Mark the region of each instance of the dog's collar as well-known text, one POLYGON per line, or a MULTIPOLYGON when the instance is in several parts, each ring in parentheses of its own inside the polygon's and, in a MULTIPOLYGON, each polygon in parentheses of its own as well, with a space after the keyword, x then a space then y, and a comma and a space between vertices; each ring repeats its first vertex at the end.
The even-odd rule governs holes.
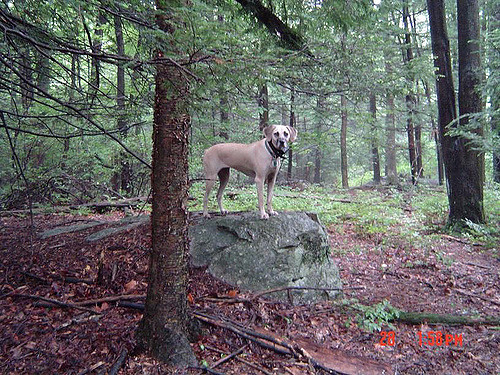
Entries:
POLYGON ((265 144, 267 150, 273 158, 274 159, 278 158, 285 159, 285 155, 288 150, 288 148, 287 148, 284 150, 277 149, 272 143, 271 141, 266 141, 265 144))

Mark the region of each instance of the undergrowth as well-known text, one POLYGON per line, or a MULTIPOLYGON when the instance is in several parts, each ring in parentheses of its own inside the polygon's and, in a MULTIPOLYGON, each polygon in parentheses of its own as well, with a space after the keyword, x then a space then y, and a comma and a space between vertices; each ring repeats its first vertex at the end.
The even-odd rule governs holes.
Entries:
MULTIPOLYGON (((427 241, 422 234, 444 233, 448 210, 448 202, 444 187, 426 186, 394 188, 385 186, 378 189, 333 189, 312 185, 303 190, 297 190, 287 186, 276 186, 274 192, 273 206, 276 211, 298 211, 315 212, 326 227, 338 227, 340 231, 344 222, 353 225, 356 232, 363 236, 381 236, 386 243, 393 237, 403 238, 410 243, 414 241, 427 241)), ((500 191, 497 184, 485 186, 484 202, 487 218, 487 224, 481 225, 466 223, 468 229, 464 235, 474 242, 479 242, 490 248, 497 246, 500 235, 500 191)), ((236 186, 229 184, 223 199, 224 206, 229 212, 240 211, 257 211, 257 196, 255 186, 251 184, 236 186)), ((192 211, 201 211, 204 187, 204 183, 194 183, 189 192, 194 199, 189 208, 192 211)), ((218 211, 214 190, 209 201, 209 211, 218 211)))

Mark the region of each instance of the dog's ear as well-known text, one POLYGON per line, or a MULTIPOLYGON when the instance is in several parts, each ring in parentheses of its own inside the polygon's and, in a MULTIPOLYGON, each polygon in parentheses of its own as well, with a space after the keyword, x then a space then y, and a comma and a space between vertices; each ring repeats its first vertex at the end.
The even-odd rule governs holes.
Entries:
POLYGON ((272 139, 272 135, 275 128, 275 127, 273 124, 272 126, 268 126, 263 129, 263 132, 266 138, 266 140, 270 142, 272 139))
POLYGON ((295 141, 297 136, 297 132, 296 128, 289 126, 287 126, 287 128, 290 134, 289 142, 293 142, 295 141))

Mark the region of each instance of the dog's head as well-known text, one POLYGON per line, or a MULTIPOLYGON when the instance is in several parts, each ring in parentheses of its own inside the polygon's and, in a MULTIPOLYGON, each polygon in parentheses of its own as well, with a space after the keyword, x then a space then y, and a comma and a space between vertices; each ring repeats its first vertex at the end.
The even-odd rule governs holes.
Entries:
POLYGON ((294 142, 296 138, 297 134, 297 130, 293 127, 281 125, 272 125, 264 128, 264 134, 267 141, 272 143, 275 148, 282 151, 286 151, 288 148, 288 143, 294 142))

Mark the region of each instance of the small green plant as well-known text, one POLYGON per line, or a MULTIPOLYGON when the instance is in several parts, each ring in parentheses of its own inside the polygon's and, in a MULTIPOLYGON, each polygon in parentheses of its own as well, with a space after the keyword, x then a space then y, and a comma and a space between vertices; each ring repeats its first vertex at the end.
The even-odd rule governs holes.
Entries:
POLYGON ((374 306, 368 306, 357 303, 353 307, 360 312, 356 316, 356 320, 359 327, 370 332, 381 331, 383 326, 387 326, 392 329, 395 327, 389 322, 399 317, 399 310, 392 306, 388 300, 384 300, 374 306))

